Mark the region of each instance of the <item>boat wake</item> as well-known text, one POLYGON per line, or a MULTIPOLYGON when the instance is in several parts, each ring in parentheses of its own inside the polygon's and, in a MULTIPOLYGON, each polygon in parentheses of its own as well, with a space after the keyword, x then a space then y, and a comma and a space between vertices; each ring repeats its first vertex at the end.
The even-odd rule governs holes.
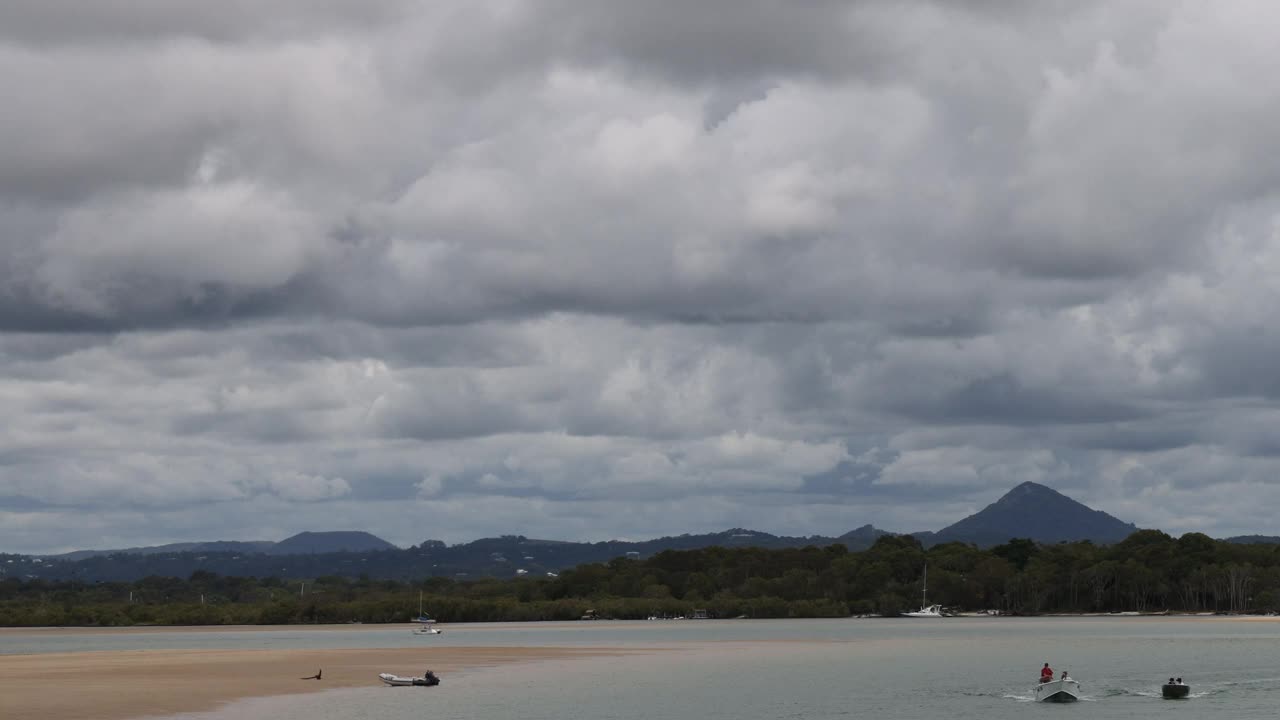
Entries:
MULTIPOLYGON (((1031 703, 1036 702, 1035 696, 1013 692, 1008 692, 997 695, 1003 699, 1012 700, 1016 702, 1026 702, 1031 703)), ((1078 697, 1078 701, 1083 702, 1095 702, 1096 698, 1082 695, 1078 697)), ((998 696, 993 694, 993 696, 998 696)))
POLYGON ((1226 686, 1210 686, 1203 690, 1198 692, 1192 692, 1187 696, 1190 698, 1196 698, 1209 697, 1230 692, 1230 688, 1226 686))
POLYGON ((1135 689, 1122 688, 1122 689, 1107 692, 1106 696, 1110 697, 1123 696, 1146 697, 1157 698, 1162 698, 1162 692, 1157 690, 1135 689))
POLYGON ((1280 683, 1280 678, 1256 678, 1231 681, 1224 681, 1212 684, 1214 687, 1224 689, 1232 687, 1249 687, 1263 684, 1275 687, 1280 683))

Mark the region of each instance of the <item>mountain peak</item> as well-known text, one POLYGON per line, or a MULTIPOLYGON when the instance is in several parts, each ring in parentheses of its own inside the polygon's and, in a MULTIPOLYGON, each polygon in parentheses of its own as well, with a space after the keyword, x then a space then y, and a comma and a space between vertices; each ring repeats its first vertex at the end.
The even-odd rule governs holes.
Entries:
POLYGON ((870 524, 866 524, 839 536, 836 540, 844 545, 850 550, 860 550, 868 548, 881 536, 893 534, 877 528, 870 524))
POLYGON ((1024 481, 1009 491, 1006 495, 1017 493, 1037 492, 1050 493, 1055 495, 1063 496, 1059 492, 1047 486, 1031 481, 1024 481))
POLYGON ((1047 486, 1030 481, 1025 481, 1008 491, 996 501, 993 505, 1010 504, 1049 502, 1063 502, 1072 503, 1085 507, 1067 496, 1047 486))
POLYGON ((1135 525, 1123 522, 1104 512, 1092 509, 1049 487, 1029 481, 1020 484, 982 510, 938 532, 935 542, 960 541, 989 545, 1002 543, 1013 537, 1026 537, 1042 542, 1089 540, 1101 543, 1119 542, 1138 529, 1135 525))
POLYGON ((334 552, 361 552, 397 549, 394 545, 367 532, 361 531, 332 531, 322 532, 304 531, 279 542, 272 546, 268 552, 274 555, 297 554, 310 554, 334 552))

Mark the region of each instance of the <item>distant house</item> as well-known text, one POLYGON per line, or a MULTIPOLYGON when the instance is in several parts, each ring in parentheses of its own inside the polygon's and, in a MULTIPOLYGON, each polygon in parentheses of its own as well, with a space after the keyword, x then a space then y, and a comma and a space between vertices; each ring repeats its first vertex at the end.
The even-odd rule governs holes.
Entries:
POLYGON ((706 609, 694 609, 692 612, 691 619, 708 619, 708 614, 706 609))
POLYGON ((634 559, 638 560, 640 557, 640 553, 636 551, 629 551, 624 554, 627 559, 634 559))

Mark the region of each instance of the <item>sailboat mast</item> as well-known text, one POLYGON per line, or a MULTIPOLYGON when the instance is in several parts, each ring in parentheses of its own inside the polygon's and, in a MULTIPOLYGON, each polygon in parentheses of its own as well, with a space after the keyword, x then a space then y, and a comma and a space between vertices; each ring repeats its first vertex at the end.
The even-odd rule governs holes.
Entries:
POLYGON ((927 599, 927 565, 926 565, 923 572, 922 587, 922 607, 928 608, 927 599))

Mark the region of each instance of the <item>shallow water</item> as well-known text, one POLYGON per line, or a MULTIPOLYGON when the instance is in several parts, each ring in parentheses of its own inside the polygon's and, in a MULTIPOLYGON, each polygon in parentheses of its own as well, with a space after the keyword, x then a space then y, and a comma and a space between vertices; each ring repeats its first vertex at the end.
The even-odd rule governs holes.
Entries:
POLYGON ((706 621, 446 626, 444 636, 414 637, 403 627, 331 631, 191 632, 103 635, 76 633, 2 638, 5 645, 20 638, 29 652, 152 647, 232 648, 464 646, 610 646, 664 649, 659 652, 603 658, 555 660, 450 673, 437 688, 386 688, 371 677, 370 687, 236 702, 216 712, 181 715, 182 720, 230 720, 235 717, 286 720, 481 718, 488 720, 618 720, 892 718, 1012 718, 1073 716, 1095 718, 1272 718, 1280 695, 1280 623, 1188 618, 957 618, 932 620, 706 621), (1031 703, 1031 687, 1043 661, 1079 679, 1086 701, 1073 706, 1031 703), (1193 685, 1193 699, 1170 702, 1159 698, 1159 683, 1177 674, 1193 685))

